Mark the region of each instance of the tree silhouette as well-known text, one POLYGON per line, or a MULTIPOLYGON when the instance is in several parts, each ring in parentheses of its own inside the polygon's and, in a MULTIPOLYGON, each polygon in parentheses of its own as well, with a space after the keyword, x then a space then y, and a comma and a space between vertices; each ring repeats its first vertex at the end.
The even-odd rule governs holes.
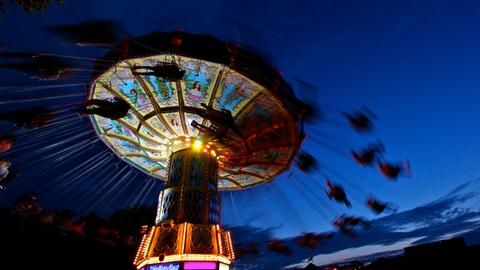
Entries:
MULTIPOLYGON (((30 13, 35 12, 42 12, 48 7, 53 4, 58 4, 58 5, 63 3, 63 0, 10 0, 10 2, 15 4, 21 7, 26 11, 30 13)), ((0 0, 0 13, 4 13, 5 11, 6 0, 0 0)))
POLYGON ((10 208, 0 208, 0 237, 2 246, 8 247, 0 253, 2 258, 8 258, 8 260, 0 260, 0 269, 8 269, 7 262, 15 262, 18 269, 48 269, 52 270, 61 269, 101 269, 134 270, 133 260, 141 239, 140 229, 142 225, 153 224, 156 211, 155 206, 134 205, 128 208, 119 209, 107 218, 99 216, 94 213, 78 216, 71 209, 55 210, 43 209, 34 193, 20 195, 10 208), (28 260, 24 260, 26 251, 32 251, 28 260), (62 263, 58 262, 58 258, 62 258, 62 263), (17 252, 21 249, 25 252, 17 252))

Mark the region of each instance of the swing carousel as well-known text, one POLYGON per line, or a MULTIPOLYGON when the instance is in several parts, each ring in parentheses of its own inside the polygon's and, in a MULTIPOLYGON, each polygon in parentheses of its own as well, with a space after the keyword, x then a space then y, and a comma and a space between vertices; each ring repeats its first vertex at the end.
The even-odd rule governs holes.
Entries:
POLYGON ((101 70, 91 82, 88 98, 107 100, 117 97, 127 101, 132 107, 123 119, 113 120, 95 115, 90 116, 98 137, 117 155, 126 162, 153 177, 165 182, 164 189, 160 194, 155 226, 144 226, 142 240, 134 261, 137 269, 227 269, 235 257, 230 232, 221 229, 221 199, 219 192, 245 189, 268 183, 290 167, 304 137, 301 120, 301 103, 279 73, 273 69, 259 57, 233 44, 226 43, 210 36, 181 33, 156 33, 145 36, 126 40, 95 65, 97 70, 101 70), (166 64, 178 66, 185 74, 177 80, 145 72, 166 64))

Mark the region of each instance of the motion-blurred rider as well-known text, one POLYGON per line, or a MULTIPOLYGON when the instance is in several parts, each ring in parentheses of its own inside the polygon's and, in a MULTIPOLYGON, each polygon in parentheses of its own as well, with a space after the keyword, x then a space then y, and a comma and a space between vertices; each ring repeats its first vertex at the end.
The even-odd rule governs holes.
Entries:
POLYGON ((367 147, 358 151, 351 150, 351 153, 354 160, 358 163, 364 166, 369 166, 373 165, 375 161, 379 160, 379 156, 384 152, 384 148, 383 143, 379 142, 375 144, 367 147))
POLYGON ((371 111, 366 108, 364 108, 360 111, 358 111, 352 114, 347 113, 343 113, 344 116, 350 124, 353 129, 360 133, 364 133, 369 132, 374 129, 372 128, 374 127, 372 119, 376 118, 376 117, 371 111))
POLYGON ((333 225, 339 229, 342 233, 348 234, 352 234, 352 230, 357 226, 361 226, 366 230, 370 228, 371 226, 371 222, 361 217, 349 216, 345 215, 341 215, 341 216, 337 218, 333 221, 333 225))
POLYGON ((351 204, 347 197, 347 196, 343 188, 344 187, 338 186, 340 185, 333 184, 328 180, 326 180, 326 183, 328 190, 325 190, 326 193, 330 200, 334 199, 335 201, 344 203, 349 209, 351 205, 351 204))
POLYGON ((23 109, 1 113, 0 114, 0 120, 6 121, 10 121, 14 123, 14 125, 19 125, 25 128, 32 129, 44 126, 51 121, 54 117, 53 113, 46 109, 42 107, 33 107, 31 108, 23 109))
POLYGON ((9 135, 5 135, 7 136, 0 137, 0 154, 4 153, 8 151, 12 148, 13 144, 13 136, 9 135))
POLYGON ((391 180, 395 180, 401 175, 407 176, 407 177, 411 176, 411 169, 408 160, 404 161, 396 164, 387 162, 386 161, 378 163, 378 167, 381 173, 387 178, 391 180))
POLYGON ((389 203, 383 202, 380 201, 374 198, 369 198, 366 203, 369 208, 377 214, 380 214, 384 212, 384 211, 388 211, 392 213, 394 213, 398 210, 398 206, 393 205, 389 203))
POLYGON ((186 71, 181 69, 178 64, 171 62, 173 63, 160 63, 156 65, 152 66, 136 66, 132 67, 132 75, 153 76, 163 78, 171 82, 180 81, 184 76, 186 71))
POLYGON ((131 107, 126 101, 118 97, 114 97, 113 100, 109 100, 93 99, 87 100, 84 104, 78 111, 79 113, 88 114, 95 114, 107 118, 114 120, 120 119, 126 116, 131 107))

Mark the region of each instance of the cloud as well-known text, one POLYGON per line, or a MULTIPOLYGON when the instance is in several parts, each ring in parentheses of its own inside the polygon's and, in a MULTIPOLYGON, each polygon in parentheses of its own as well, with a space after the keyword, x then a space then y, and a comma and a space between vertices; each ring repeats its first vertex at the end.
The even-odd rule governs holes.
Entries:
POLYGON ((235 244, 259 243, 260 247, 260 255, 240 257, 235 263, 234 269, 281 269, 286 266, 305 266, 307 258, 314 256, 315 264, 327 264, 347 259, 379 253, 390 252, 402 249, 407 246, 430 242, 457 236, 464 236, 467 243, 471 244, 480 242, 480 237, 478 233, 480 229, 480 180, 474 180, 459 187, 439 199, 427 204, 413 209, 374 220, 372 228, 366 232, 359 231, 355 237, 346 236, 336 232, 333 238, 322 242, 313 250, 297 246, 294 238, 287 238, 282 240, 294 251, 292 256, 279 255, 266 250, 265 245, 273 236, 274 228, 262 229, 248 226, 231 228, 235 244))
MULTIPOLYGON (((400 250, 423 238, 424 237, 417 237, 415 238, 408 239, 389 245, 366 245, 361 247, 344 249, 333 253, 327 254, 318 255, 314 257, 314 263, 319 264, 331 264, 337 262, 356 258, 366 256, 377 253, 381 249, 383 253, 388 252, 400 250)), ((303 268, 307 265, 305 263, 296 264, 287 266, 287 268, 296 268, 294 267, 303 268)))

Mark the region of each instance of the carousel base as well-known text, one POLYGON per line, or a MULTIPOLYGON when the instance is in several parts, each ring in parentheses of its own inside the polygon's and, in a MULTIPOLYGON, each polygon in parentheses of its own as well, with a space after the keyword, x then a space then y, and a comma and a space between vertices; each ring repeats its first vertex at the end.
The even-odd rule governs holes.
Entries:
MULTIPOLYGON (((175 261, 173 261, 160 263, 153 260, 148 260, 142 267, 137 269, 144 270, 230 270, 230 263, 226 264, 219 261, 195 261, 189 260, 185 256, 185 261, 181 261, 175 260, 177 258, 170 258, 175 261)), ((192 254, 195 255, 201 255, 199 254, 192 254)))
POLYGON ((166 222, 156 226, 148 227, 144 227, 143 237, 135 258, 134 263, 139 270, 192 270, 196 269, 215 270, 223 270, 230 269, 229 265, 234 258, 234 253, 230 233, 231 232, 223 230, 219 225, 208 225, 185 223, 179 224, 175 224, 171 222, 166 222))

